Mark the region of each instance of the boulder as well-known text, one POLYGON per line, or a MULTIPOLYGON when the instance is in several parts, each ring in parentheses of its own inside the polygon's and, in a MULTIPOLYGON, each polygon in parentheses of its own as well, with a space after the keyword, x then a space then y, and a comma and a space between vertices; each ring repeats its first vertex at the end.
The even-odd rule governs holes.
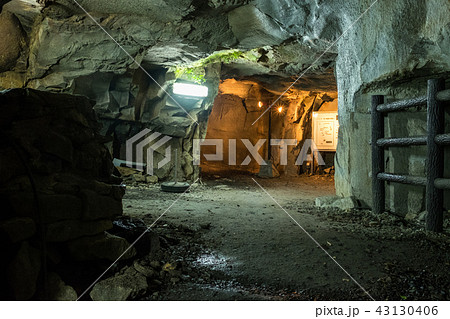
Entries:
POLYGON ((127 167, 117 166, 116 167, 117 169, 120 173, 122 177, 128 177, 135 174, 139 173, 139 171, 135 169, 127 167))
POLYGON ((140 173, 138 174, 133 174, 132 176, 132 180, 135 182, 142 183, 146 183, 146 176, 140 173))
POLYGON ((125 238, 128 242, 133 243, 136 239, 140 238, 134 246, 136 248, 138 255, 144 255, 149 253, 153 253, 159 250, 160 246, 159 236, 151 230, 149 230, 147 225, 140 219, 128 217, 125 216, 118 219, 113 222, 113 229, 109 232, 115 235, 125 238))
POLYGON ((319 197, 315 199, 315 203, 316 207, 327 208, 337 208, 343 210, 348 210, 358 208, 362 208, 362 204, 356 198, 352 197, 327 196, 323 197, 319 197))
MULTIPOLYGON (((45 213, 45 221, 49 223, 71 219, 77 219, 81 218, 83 210, 81 199, 75 196, 67 194, 46 195, 42 194, 39 197, 41 211, 45 213)), ((16 214, 25 217, 30 217, 34 215, 35 203, 34 195, 31 193, 21 193, 17 192, 9 195, 9 200, 16 214)))
POLYGON ((15 65, 20 54, 21 49, 24 43, 24 35, 20 23, 16 17, 12 14, 8 12, 3 12, 0 16, 0 32, 1 36, 0 41, 0 72, 6 71, 10 69, 15 65))
POLYGON ((89 190, 83 190, 81 193, 85 206, 85 210, 83 216, 83 220, 88 220, 109 219, 109 218, 113 219, 118 216, 122 215, 123 210, 121 201, 116 200, 112 197, 108 196, 100 195, 93 191, 89 190))
POLYGON ((66 285, 59 275, 53 272, 49 272, 47 278, 47 287, 48 291, 47 296, 48 300, 55 301, 76 301, 78 297, 76 292, 73 287, 66 285))
POLYGON ((414 212, 408 212, 405 216, 405 220, 410 221, 416 221, 414 220, 418 219, 418 214, 414 212))
POLYGON ((153 176, 147 175, 146 178, 146 182, 150 184, 154 184, 158 183, 158 176, 154 175, 153 176))
POLYGON ((147 280, 145 276, 132 267, 128 267, 123 271, 115 275, 115 276, 98 282, 93 288, 90 294, 93 301, 123 301, 133 299, 145 293, 148 287, 147 280))
POLYGON ((27 239, 32 236, 36 233, 36 226, 34 222, 31 218, 25 218, 16 217, 0 222, 0 231, 6 234, 10 241, 13 243, 19 242, 27 239))
POLYGON ((68 245, 68 252, 72 258, 78 261, 105 259, 110 261, 114 261, 118 258, 125 259, 130 259, 136 255, 136 251, 134 247, 130 248, 130 244, 126 239, 106 233, 91 237, 85 237, 72 241, 68 245))
POLYGON ((47 231, 46 236, 47 242, 63 242, 78 238, 85 236, 91 236, 103 233, 104 231, 112 228, 112 222, 108 220, 88 221, 72 220, 62 221, 50 224, 47 227, 47 231))
POLYGON ((424 211, 420 213, 417 218, 419 220, 417 221, 424 222, 425 222, 427 217, 428 213, 427 211, 424 211))
POLYGON ((143 275, 148 278, 152 278, 157 276, 159 273, 156 269, 160 266, 153 268, 149 263, 145 263, 144 261, 135 260, 137 261, 134 261, 133 266, 135 269, 137 271, 143 275))
POLYGON ((281 43, 285 40, 290 37, 290 34, 283 29, 269 16, 260 11, 259 9, 252 5, 248 5, 237 8, 229 13, 228 16, 229 23, 232 29, 233 33, 239 41, 241 46, 251 49, 269 45, 277 45, 281 43))
POLYGON ((7 273, 9 284, 12 289, 13 297, 17 300, 29 300, 34 296, 41 267, 40 251, 32 246, 26 241, 22 243, 22 244, 18 252, 9 265, 7 273))

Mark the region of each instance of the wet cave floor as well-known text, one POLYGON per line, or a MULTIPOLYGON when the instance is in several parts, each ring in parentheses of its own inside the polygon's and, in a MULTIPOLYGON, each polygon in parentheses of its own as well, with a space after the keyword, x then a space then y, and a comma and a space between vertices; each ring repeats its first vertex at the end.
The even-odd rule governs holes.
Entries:
POLYGON ((450 300, 450 239, 447 220, 447 233, 435 234, 423 231, 423 225, 388 214, 376 216, 367 210, 342 211, 335 209, 316 208, 313 201, 316 197, 334 195, 334 182, 332 177, 324 176, 266 179, 243 175, 221 176, 214 175, 206 178, 192 187, 190 192, 182 195, 161 192, 158 185, 135 187, 128 187, 124 200, 124 215, 142 219, 149 226, 164 213, 151 229, 161 237, 161 250, 159 259, 177 269, 177 278, 148 292, 141 300, 370 300, 369 295, 378 300, 450 300), (252 178, 266 190, 261 189, 252 178))

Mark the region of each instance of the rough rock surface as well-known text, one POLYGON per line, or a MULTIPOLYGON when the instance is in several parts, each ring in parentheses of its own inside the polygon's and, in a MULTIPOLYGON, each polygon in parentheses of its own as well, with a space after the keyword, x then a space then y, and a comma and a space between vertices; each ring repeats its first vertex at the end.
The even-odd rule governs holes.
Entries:
POLYGON ((146 277, 139 272, 133 267, 128 267, 124 270, 113 277, 100 281, 95 285, 90 293, 92 300, 97 301, 123 301, 135 298, 143 294, 147 290, 148 286, 146 277))
MULTIPOLYGON (((103 144, 104 138, 98 133, 99 127, 92 107, 93 103, 84 97, 18 89, 0 92, 0 103, 2 110, 0 121, 2 141, 0 148, 0 196, 3 206, 0 222, 0 236, 4 245, 4 259, 0 279, 2 283, 0 293, 3 299, 29 300, 45 297, 43 291, 35 291, 40 287, 44 287, 42 280, 47 272, 60 270, 65 265, 69 265, 83 252, 91 260, 116 258, 128 245, 125 239, 113 236, 92 242, 91 236, 101 235, 104 231, 113 227, 113 219, 122 214, 122 198, 124 191, 120 185, 120 178, 113 176, 113 166, 109 152, 103 144), (74 242, 91 244, 79 244, 76 256, 70 256, 70 247, 74 242), (42 262, 43 251, 47 257, 47 263, 42 262)), ((56 282, 57 289, 55 297, 73 299, 73 290, 56 282)))
POLYGON ((0 33, 2 36, 2 41, 0 41, 0 73, 11 69, 16 63, 17 58, 20 56, 21 50, 24 43, 24 38, 22 28, 20 24, 18 19, 12 14, 7 12, 0 14, 0 33))
POLYGON ((316 207, 327 208, 337 208, 341 210, 350 210, 356 208, 362 208, 362 204, 354 197, 342 197, 333 196, 329 197, 322 197, 316 198, 315 203, 316 207))
MULTIPOLYGON (((445 0, 431 0, 376 2, 365 0, 338 1, 248 0, 175 1, 171 0, 147 1, 79 1, 92 15, 95 22, 73 3, 67 0, 28 2, 13 0, 3 6, 2 18, 1 26, 18 31, 17 20, 29 46, 21 50, 18 59, 18 42, 10 47, 4 36, 0 42, 1 67, 0 89, 24 87, 86 95, 96 101, 96 109, 105 125, 104 134, 114 139, 111 146, 114 154, 123 158, 125 141, 145 127, 173 137, 173 146, 182 150, 181 154, 190 154, 192 138, 205 138, 208 118, 220 79, 233 77, 268 83, 276 87, 273 91, 282 93, 298 75, 304 75, 294 88, 330 86, 330 73, 326 71, 334 67, 339 95, 340 132, 336 163, 336 183, 338 195, 353 196, 371 203, 369 167, 370 115, 368 111, 371 94, 385 94, 390 100, 421 95, 425 92, 426 78, 449 75, 450 23, 448 13, 450 4, 445 0), (169 67, 185 67, 198 60, 219 53, 226 49, 240 49, 247 54, 235 60, 217 61, 213 67, 202 66, 211 95, 191 108, 188 116, 164 92, 175 80, 176 72, 166 72, 169 67), (148 74, 143 74, 136 63, 142 64, 148 74), (98 27, 99 23, 117 43, 98 27), (149 74, 160 86, 147 79, 149 74)), ((388 208, 402 214, 409 209, 422 210, 423 193, 420 189, 388 187, 388 208), (398 200, 407 195, 408 201, 398 200)), ((408 173, 421 173, 420 164, 424 162, 423 150, 409 152, 389 152, 389 169, 407 167, 408 173)), ((424 121, 408 115, 408 126, 401 130, 389 121, 388 129, 399 135, 420 133, 424 121)), ((189 156, 183 155, 181 172, 186 179, 195 179, 199 171, 189 163, 189 156)), ((169 167, 155 173, 162 179, 170 179, 175 168, 169 167)))
POLYGON ((10 261, 7 275, 9 284, 12 289, 13 296, 15 300, 28 300, 35 294, 37 286, 37 282, 41 267, 41 254, 39 250, 31 245, 26 241, 23 241, 15 257, 10 261))
POLYGON ((104 259, 110 261, 114 261, 120 257, 124 260, 132 258, 137 253, 134 247, 130 248, 130 244, 126 239, 106 233, 91 237, 85 237, 73 241, 68 244, 68 251, 72 258, 80 261, 104 259))
POLYGON ((60 278, 58 274, 52 272, 48 274, 48 294, 47 299, 55 301, 77 301, 77 294, 75 290, 70 286, 66 285, 62 279, 60 278))
MULTIPOLYGON (((355 28, 347 33, 337 45, 339 54, 336 63, 336 68, 339 96, 339 119, 340 123, 339 142, 336 164, 336 187, 338 195, 347 196, 353 195, 371 204, 370 149, 370 94, 385 94, 388 101, 417 97, 425 94, 427 78, 444 77, 449 78, 450 70, 450 18, 447 13, 450 9, 450 2, 435 0, 432 1, 407 1, 379 2, 363 17, 355 28)), ((388 188, 387 208, 403 215, 409 210, 422 210, 423 189, 395 185, 388 188)), ((418 175, 423 174, 423 166, 425 161, 423 149, 409 152, 403 149, 389 153, 387 170, 405 174, 418 175)), ((398 125, 399 121, 387 121, 387 131, 394 136, 411 136, 423 134, 423 128, 426 116, 407 113, 407 117, 400 115, 403 126, 398 125)), ((349 1, 343 5, 346 19, 340 19, 347 24, 355 18, 361 13, 349 1)))

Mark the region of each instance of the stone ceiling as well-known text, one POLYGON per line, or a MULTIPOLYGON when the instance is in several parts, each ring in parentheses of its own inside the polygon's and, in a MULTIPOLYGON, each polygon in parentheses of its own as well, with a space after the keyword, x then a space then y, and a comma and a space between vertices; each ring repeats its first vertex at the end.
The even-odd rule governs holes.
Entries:
MULTIPOLYGON (((235 49, 246 51, 258 48, 260 55, 258 61, 239 60, 225 66, 223 73, 225 77, 236 77, 243 78, 257 76, 259 81, 267 82, 270 76, 274 76, 271 82, 291 82, 291 78, 299 74, 314 62, 314 66, 305 77, 307 85, 316 83, 328 88, 336 85, 328 70, 333 68, 337 49, 332 48, 322 55, 329 45, 341 32, 339 26, 325 21, 334 21, 332 8, 317 4, 316 1, 266 0, 245 1, 231 0, 158 0, 154 1, 136 0, 123 1, 119 0, 78 1, 123 48, 127 53, 120 49, 114 41, 71 0, 12 0, 5 3, 0 23, 5 33, 14 32, 24 34, 16 40, 16 48, 22 47, 20 51, 7 56, 8 61, 0 60, 0 71, 7 71, 0 75, 0 88, 6 83, 39 89, 62 90, 70 86, 73 79, 98 72, 124 74, 127 70, 138 68, 128 54, 144 66, 174 66, 187 65, 222 50, 235 49), (19 52, 21 59, 16 59, 19 52)), ((14 46, 14 40, 6 47, 0 49, 0 54, 14 46)))

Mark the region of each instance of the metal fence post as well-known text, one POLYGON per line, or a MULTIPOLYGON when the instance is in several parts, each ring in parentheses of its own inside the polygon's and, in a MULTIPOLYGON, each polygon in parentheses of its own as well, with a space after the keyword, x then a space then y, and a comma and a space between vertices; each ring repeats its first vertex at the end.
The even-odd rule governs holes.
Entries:
POLYGON ((385 208, 385 182, 377 178, 377 174, 384 172, 384 148, 377 146, 377 140, 384 137, 384 115, 380 112, 377 111, 377 106, 384 103, 384 96, 380 95, 372 96, 372 138, 371 142, 372 148, 372 190, 373 202, 372 209, 374 213, 379 214, 383 213, 385 208))

